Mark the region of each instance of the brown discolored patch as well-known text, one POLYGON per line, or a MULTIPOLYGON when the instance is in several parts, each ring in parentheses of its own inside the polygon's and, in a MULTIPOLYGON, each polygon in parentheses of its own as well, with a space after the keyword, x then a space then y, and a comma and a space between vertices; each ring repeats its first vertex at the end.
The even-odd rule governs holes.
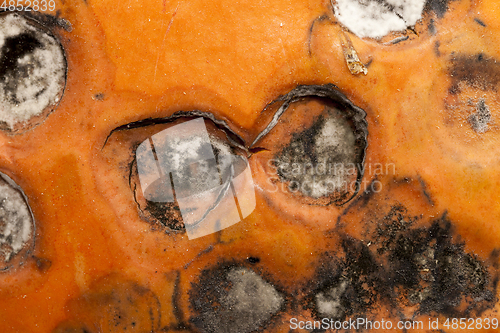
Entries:
POLYGON ((48 259, 44 258, 34 257, 36 265, 36 266, 40 272, 46 272, 52 265, 52 261, 48 259))
POLYGON ((472 55, 465 55, 461 54, 454 56, 451 60, 451 65, 448 72, 452 80, 452 84, 448 91, 452 94, 457 94, 461 92, 461 88, 460 85, 464 83, 472 88, 479 89, 484 91, 489 90, 497 91, 497 87, 500 82, 500 64, 494 58, 482 53, 472 55))
POLYGON ((53 333, 82 332, 94 333, 117 332, 155 332, 160 329, 161 305, 158 298, 151 290, 132 281, 127 281, 114 276, 110 276, 103 279, 96 284, 86 293, 80 297, 69 302, 67 309, 70 314, 70 319, 60 324, 53 333))

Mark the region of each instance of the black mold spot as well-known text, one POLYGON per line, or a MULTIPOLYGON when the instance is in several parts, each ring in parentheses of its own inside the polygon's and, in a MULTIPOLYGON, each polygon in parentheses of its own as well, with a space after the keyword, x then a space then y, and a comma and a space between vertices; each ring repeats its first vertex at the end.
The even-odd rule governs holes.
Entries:
POLYGON ((439 48, 440 48, 440 42, 438 41, 436 41, 434 45, 434 52, 437 57, 440 57, 441 55, 439 48))
POLYGON ((185 230, 184 224, 179 206, 175 203, 171 203, 167 202, 166 203, 147 201, 146 199, 146 205, 145 210, 160 222, 160 223, 169 228, 176 231, 185 230))
MULTIPOLYGON (((306 130, 305 138, 315 133, 315 127, 320 126, 322 122, 326 122, 335 117, 343 118, 348 124, 336 125, 340 130, 350 127, 355 139, 353 144, 343 145, 353 148, 356 156, 352 159, 355 167, 356 177, 354 184, 343 187, 348 193, 340 191, 327 193, 319 196, 321 200, 316 204, 322 205, 334 203, 341 206, 351 200, 358 193, 363 173, 363 166, 367 144, 368 129, 366 119, 366 112, 353 104, 337 87, 332 84, 325 85, 300 85, 287 94, 282 96, 271 103, 283 102, 267 127, 259 134, 250 145, 250 150, 277 125, 280 118, 287 110, 292 103, 304 101, 308 99, 317 99, 325 101, 325 110, 326 116, 319 117, 310 129, 306 130)), ((321 157, 329 157, 328 154, 319 154, 305 150, 305 155, 310 161, 300 160, 303 156, 285 147, 283 151, 276 154, 275 159, 284 158, 284 163, 288 160, 299 159, 301 165, 306 166, 309 162, 313 162, 321 157)), ((282 169, 280 177, 282 181, 288 181, 292 191, 303 188, 304 182, 299 185, 296 179, 286 179, 282 169)), ((291 145, 296 144, 297 148, 306 148, 312 145, 306 142, 305 146, 300 143, 302 133, 295 133, 291 145)), ((328 186, 325 186, 326 191, 320 191, 315 194, 311 193, 311 187, 306 186, 304 195, 312 197, 314 200, 318 199, 318 195, 328 192, 328 186)), ((322 179, 318 183, 330 184, 332 179, 322 179)), ((318 150, 322 147, 314 144, 314 149, 318 150)), ((343 180, 341 176, 336 178, 334 182, 339 180, 343 180)), ((334 151, 333 156, 342 155, 334 151)), ((346 139, 343 134, 340 139, 346 139)), ((311 184, 311 179, 306 180, 311 184)), ((350 161, 341 161, 345 163, 350 161)))
POLYGON ((0 98, 4 106, 1 115, 0 129, 14 132, 23 131, 40 123, 58 104, 64 91, 66 78, 66 61, 63 48, 55 36, 41 24, 35 21, 26 19, 23 14, 12 14, 0 15, 2 25, 8 24, 15 29, 2 32, 4 42, 0 51, 0 81, 2 88, 0 92, 0 98))
POLYGON ((488 261, 482 261, 473 254, 465 252, 465 245, 455 231, 451 222, 445 215, 433 221, 427 226, 415 226, 419 218, 408 216, 406 209, 402 206, 393 206, 390 212, 376 223, 376 228, 368 232, 363 242, 344 235, 341 248, 343 254, 326 254, 315 280, 316 286, 310 287, 315 291, 309 298, 309 306, 318 318, 327 317, 340 320, 352 316, 366 316, 377 307, 383 305, 397 313, 405 307, 415 307, 414 315, 443 315, 447 317, 480 317, 483 312, 495 306, 498 275, 495 260, 499 252, 494 250, 488 261))
POLYGON ((260 262, 260 258, 256 257, 248 257, 247 259, 249 263, 254 264, 256 264, 260 262))
POLYGON ((94 95, 93 98, 95 100, 99 101, 103 101, 105 97, 104 93, 98 93, 94 95))
POLYGON ((428 227, 412 228, 416 218, 406 217, 403 207, 394 207, 390 214, 391 218, 378 226, 378 234, 381 245, 377 250, 382 254, 386 254, 392 263, 388 275, 394 291, 398 286, 400 300, 406 299, 409 303, 419 305, 419 313, 426 314, 437 313, 449 316, 479 314, 485 309, 494 305, 495 301, 494 297, 496 286, 492 284, 486 264, 482 262, 475 256, 464 251, 465 246, 454 231, 450 220, 445 216, 435 221, 428 227), (463 303, 468 305, 466 309, 460 308, 463 303))
POLYGON ((44 258, 40 258, 34 257, 36 265, 39 271, 44 272, 45 272, 51 267, 52 263, 52 261, 44 258))
MULTIPOLYGON (((115 131, 124 131, 151 126, 192 120, 196 117, 204 118, 205 123, 221 131, 220 136, 225 135, 225 138, 211 137, 211 141, 198 148, 198 157, 209 144, 216 158, 210 160, 202 159, 196 161, 201 167, 197 170, 190 168, 181 168, 175 172, 170 172, 158 178, 141 193, 140 190, 138 161, 140 157, 137 152, 139 144, 135 145, 132 150, 136 153, 129 164, 129 185, 132 190, 139 211, 142 218, 167 233, 174 232, 186 232, 185 225, 177 197, 185 192, 199 193, 217 186, 222 182, 228 183, 230 171, 229 167, 231 162, 237 172, 245 166, 244 149, 240 148, 241 139, 237 135, 230 131, 225 122, 217 120, 211 114, 207 114, 197 111, 191 112, 179 112, 167 118, 155 119, 149 118, 115 128, 107 137, 104 146, 106 146, 108 140, 115 131), (232 155, 231 160, 227 159, 227 151, 231 151, 232 155)), ((178 148, 178 143, 167 140, 155 145, 152 149, 153 154, 158 162, 158 154, 166 155, 170 158, 179 158, 184 159, 183 153, 178 148)), ((196 210, 195 208, 185 208, 184 213, 196 210)), ((184 144, 188 143, 189 138, 183 140, 184 144)), ((151 166, 148 161, 143 165, 151 166)))
POLYGON ((190 322, 202 332, 233 333, 247 333, 252 332, 262 327, 283 307, 284 301, 283 296, 269 283, 252 270, 234 265, 223 265, 210 269, 204 270, 201 274, 198 283, 193 284, 189 294, 191 306, 196 314, 190 322))
POLYGON ((500 64, 494 58, 485 56, 483 53, 473 55, 459 55, 454 57, 451 61, 451 65, 448 72, 452 80, 452 85, 449 90, 452 95, 460 92, 459 84, 463 82, 464 83, 471 87, 485 91, 490 90, 496 91, 497 87, 500 82, 500 64))
POLYGON ((476 18, 473 20, 481 26, 484 27, 486 27, 486 25, 483 21, 478 18, 476 18))
POLYGON ((4 88, 12 103, 19 103, 24 102, 17 99, 17 84, 22 79, 28 78, 32 69, 32 66, 19 66, 17 62, 25 56, 25 55, 33 53, 35 49, 42 47, 42 45, 38 39, 33 35, 24 33, 13 37, 7 37, 1 50, 0 65, 0 80, 3 81, 4 88))
POLYGON ((431 35, 436 35, 437 31, 435 24, 435 23, 434 19, 430 19, 428 25, 428 30, 431 35))
POLYGON ((4 43, 2 47, 2 55, 0 59, 0 75, 4 81, 5 77, 8 73, 15 72, 17 68, 17 61, 27 54, 32 53, 36 48, 40 48, 42 45, 38 39, 31 34, 24 33, 13 37, 6 38, 4 43))
POLYGON ((453 0, 428 0, 425 5, 424 9, 427 11, 430 11, 435 12, 438 18, 442 18, 448 9, 449 3, 453 0))
POLYGON ((342 241, 342 249, 345 255, 342 259, 336 259, 328 253, 322 261, 323 262, 329 263, 319 269, 315 281, 319 281, 317 286, 312 288, 314 292, 309 299, 309 306, 317 318, 331 318, 335 320, 341 320, 347 317, 359 317, 366 316, 373 306, 378 300, 380 296, 379 291, 379 286, 383 285, 380 275, 380 271, 376 259, 367 246, 360 241, 349 237, 345 237, 342 241))

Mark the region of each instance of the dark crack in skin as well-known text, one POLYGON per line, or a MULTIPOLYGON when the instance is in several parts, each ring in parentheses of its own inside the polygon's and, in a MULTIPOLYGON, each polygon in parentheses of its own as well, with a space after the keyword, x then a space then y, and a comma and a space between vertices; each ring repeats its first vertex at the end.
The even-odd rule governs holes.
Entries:
POLYGON ((494 251, 486 261, 481 260, 475 255, 465 251, 465 245, 455 231, 452 222, 444 215, 425 226, 417 226, 418 217, 408 215, 405 207, 396 205, 367 234, 367 238, 363 241, 347 236, 343 236, 340 253, 325 253, 317 272, 315 281, 309 288, 315 291, 309 297, 308 306, 318 319, 329 318, 340 320, 350 317, 369 317, 383 305, 396 316, 411 308, 414 316, 425 315, 435 316, 440 315, 451 318, 480 317, 487 310, 493 309, 497 301, 496 294, 498 279, 498 269, 495 263, 498 259, 498 251, 494 251))
POLYGON ((282 309, 284 302, 284 298, 273 285, 266 281, 254 271, 245 267, 234 265, 220 265, 220 266, 202 271, 198 282, 192 285, 189 295, 190 303, 195 315, 190 321, 200 332, 235 333, 247 333, 261 330, 272 317, 282 309))

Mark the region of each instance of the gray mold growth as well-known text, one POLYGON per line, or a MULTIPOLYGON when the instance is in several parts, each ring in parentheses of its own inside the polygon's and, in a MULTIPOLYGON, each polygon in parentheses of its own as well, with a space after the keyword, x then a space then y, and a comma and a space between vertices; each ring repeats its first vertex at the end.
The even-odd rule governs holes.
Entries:
POLYGON ((337 286, 332 286, 326 290, 320 292, 315 296, 316 308, 318 313, 321 317, 334 318, 344 318, 345 309, 342 303, 342 296, 346 291, 348 285, 347 281, 341 281, 337 286))
POLYGON ((484 99, 481 99, 477 104, 475 113, 469 116, 468 120, 471 126, 477 133, 481 134, 487 131, 489 127, 488 125, 491 120, 491 113, 488 106, 486 104, 484 99))
POLYGON ((0 173, 0 270, 6 270, 16 262, 22 263, 22 260, 16 260, 16 256, 21 255, 23 251, 31 247, 33 242, 34 226, 34 220, 26 199, 20 188, 6 175, 0 173))
POLYGON ((29 120, 33 117, 42 115, 46 108, 57 104, 62 96, 65 84, 66 68, 66 62, 61 45, 53 36, 33 22, 17 14, 5 14, 0 16, 0 121, 6 129, 12 130, 19 124, 29 120))
POLYGON ((268 322, 274 314, 280 311, 284 302, 284 297, 270 283, 266 281, 254 271, 244 267, 232 266, 225 266, 203 271, 198 284, 194 285, 190 293, 191 304, 197 315, 191 322, 202 332, 233 333, 247 333, 256 331, 268 322))
POLYGON ((275 154, 273 163, 280 181, 287 183, 290 192, 304 195, 318 202, 319 206, 333 204, 342 205, 348 202, 358 193, 363 173, 363 167, 367 145, 368 130, 365 111, 355 105, 335 86, 331 84, 325 85, 300 85, 287 94, 282 96, 271 104, 278 102, 282 103, 267 126, 256 138, 249 148, 258 148, 259 141, 271 132, 278 124, 281 117, 286 113, 293 103, 305 103, 309 100, 317 100, 324 104, 324 108, 321 114, 310 127, 292 134, 292 138, 288 144, 275 154))
MULTIPOLYGON (((281 180, 290 182, 291 191, 299 190, 303 194, 316 199, 323 197, 335 192, 343 193, 348 191, 351 176, 356 174, 355 168, 357 159, 356 140, 353 130, 347 119, 338 114, 331 114, 326 118, 322 118, 307 130, 295 136, 289 146, 285 147, 277 157, 278 171, 281 180)), ((341 113, 333 108, 330 113, 341 113)))

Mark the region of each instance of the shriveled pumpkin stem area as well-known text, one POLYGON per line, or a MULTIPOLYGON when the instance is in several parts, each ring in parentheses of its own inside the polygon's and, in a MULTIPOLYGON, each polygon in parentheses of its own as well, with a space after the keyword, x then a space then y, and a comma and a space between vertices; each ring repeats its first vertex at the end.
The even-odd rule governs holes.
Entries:
POLYGON ((205 333, 300 332, 495 332, 499 330, 500 176, 500 2, 491 0, 406 0, 174 1, 53 0, 0 6, 0 333, 37 333, 194 332, 205 333))

